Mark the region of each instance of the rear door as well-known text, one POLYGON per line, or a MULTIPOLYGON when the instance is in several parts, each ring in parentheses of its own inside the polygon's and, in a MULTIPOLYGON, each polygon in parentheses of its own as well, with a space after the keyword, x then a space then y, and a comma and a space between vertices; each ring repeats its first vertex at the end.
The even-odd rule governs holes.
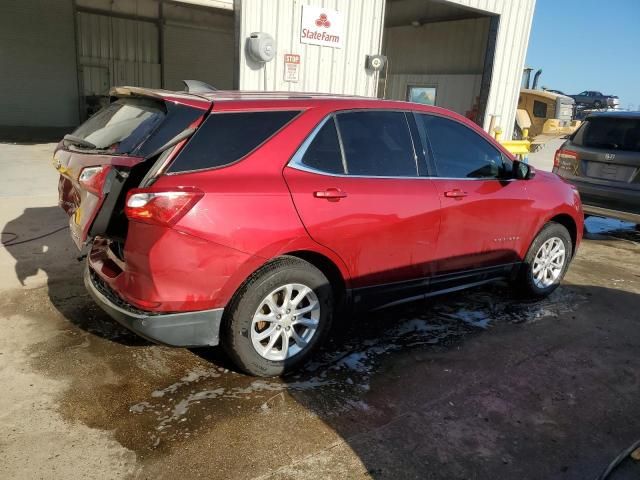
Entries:
POLYGON ((157 99, 133 97, 120 99, 99 111, 64 139, 55 151, 53 162, 60 175, 58 188, 60 205, 68 214, 71 235, 78 248, 82 248, 88 237, 102 232, 90 231, 99 212, 105 217, 101 227, 106 228, 111 212, 100 212, 103 207, 115 208, 125 182, 139 182, 146 171, 144 166, 133 168, 143 162, 147 156, 189 127, 197 125, 204 114, 203 110, 157 99))
POLYGON ((584 203, 599 207, 636 213, 640 213, 640 117, 631 117, 602 115, 589 117, 581 127, 557 154, 554 171, 577 185, 584 203))
POLYGON ((524 234, 532 221, 529 210, 530 201, 526 186, 526 181, 511 179, 512 162, 487 140, 474 130, 460 122, 436 115, 416 114, 417 122, 423 140, 430 148, 437 177, 433 181, 442 204, 441 225, 437 251, 437 273, 445 274, 510 264, 520 260, 519 254, 527 240, 524 234))
MULTIPOLYGON (((440 203, 432 183, 424 175, 424 164, 420 155, 415 153, 407 115, 403 112, 366 110, 338 113, 325 119, 305 142, 285 170, 284 175, 301 218, 310 235, 314 240, 336 252, 346 264, 352 277, 352 286, 356 288, 418 279, 426 274, 424 265, 431 265, 435 255, 440 213, 440 203)), ((398 296, 407 296, 406 285, 399 283, 396 289, 404 291, 398 296)))

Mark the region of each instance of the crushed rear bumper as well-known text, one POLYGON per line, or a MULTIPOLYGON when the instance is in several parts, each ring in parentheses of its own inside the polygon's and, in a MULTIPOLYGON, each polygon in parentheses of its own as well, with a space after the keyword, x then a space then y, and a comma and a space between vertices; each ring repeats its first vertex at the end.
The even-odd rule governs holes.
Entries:
POLYGON ((220 326, 224 308, 190 312, 160 314, 153 312, 142 311, 124 301, 115 294, 106 283, 101 280, 97 274, 87 267, 84 274, 84 280, 87 289, 98 305, 109 315, 120 324, 142 337, 154 342, 177 347, 198 347, 218 345, 220 326))

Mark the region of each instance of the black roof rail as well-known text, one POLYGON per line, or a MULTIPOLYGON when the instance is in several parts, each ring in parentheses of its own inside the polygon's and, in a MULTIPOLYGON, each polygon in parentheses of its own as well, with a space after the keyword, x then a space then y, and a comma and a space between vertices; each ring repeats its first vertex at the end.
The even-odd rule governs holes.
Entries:
POLYGON ((197 80, 181 80, 185 85, 185 91, 188 93, 205 93, 217 91, 216 88, 204 82, 197 80))

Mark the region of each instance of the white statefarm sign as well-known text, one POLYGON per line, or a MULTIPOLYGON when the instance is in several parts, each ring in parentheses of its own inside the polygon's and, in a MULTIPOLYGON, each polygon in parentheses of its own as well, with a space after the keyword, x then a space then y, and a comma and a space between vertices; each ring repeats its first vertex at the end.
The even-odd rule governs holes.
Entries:
POLYGON ((344 19, 343 15, 339 11, 314 6, 302 5, 302 18, 300 38, 301 43, 325 46, 336 48, 342 48, 344 43, 343 25, 344 19))

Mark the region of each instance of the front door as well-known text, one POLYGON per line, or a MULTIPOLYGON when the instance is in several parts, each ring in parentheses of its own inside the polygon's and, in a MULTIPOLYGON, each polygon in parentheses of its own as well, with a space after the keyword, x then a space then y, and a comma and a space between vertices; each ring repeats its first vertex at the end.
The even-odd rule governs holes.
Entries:
POLYGON ((433 180, 442 205, 441 224, 437 253, 436 273, 443 274, 504 265, 520 261, 519 254, 527 240, 524 234, 531 222, 528 216, 531 202, 526 189, 526 181, 511 179, 512 162, 478 132, 460 122, 435 115, 417 114, 417 121, 421 135, 430 146, 432 166, 438 176, 433 180))
POLYGON ((401 296, 407 296, 407 281, 413 280, 412 288, 418 289, 417 280, 425 273, 417 266, 432 262, 436 254, 436 241, 439 228, 440 204, 435 188, 429 179, 419 176, 422 172, 414 150, 407 117, 404 112, 371 110, 339 113, 330 117, 318 126, 283 173, 296 207, 307 230, 314 240, 336 252, 348 267, 351 277, 351 287, 364 289, 385 284, 401 296))

